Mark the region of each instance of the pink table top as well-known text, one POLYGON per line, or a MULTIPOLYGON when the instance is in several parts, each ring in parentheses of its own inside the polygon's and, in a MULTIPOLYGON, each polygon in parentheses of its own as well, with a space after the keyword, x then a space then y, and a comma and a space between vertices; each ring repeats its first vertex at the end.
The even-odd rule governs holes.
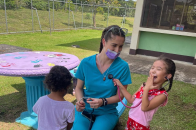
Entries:
POLYGON ((64 66, 69 70, 74 68, 79 65, 80 61, 76 56, 70 54, 58 52, 36 51, 38 52, 32 51, 28 52, 18 52, 10 53, 0 54, 0 75, 11 76, 29 77, 30 76, 44 76, 49 73, 50 70, 52 66, 59 65, 64 66))

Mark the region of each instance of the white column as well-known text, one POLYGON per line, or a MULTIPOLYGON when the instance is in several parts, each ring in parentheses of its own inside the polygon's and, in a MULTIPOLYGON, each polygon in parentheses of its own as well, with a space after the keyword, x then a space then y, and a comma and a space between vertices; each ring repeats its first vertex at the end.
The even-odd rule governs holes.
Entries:
POLYGON ((139 32, 141 22, 143 7, 144 0, 137 0, 136 9, 134 21, 133 28, 132 36, 131 37, 131 41, 130 48, 131 50, 135 50, 136 51, 138 47, 139 42, 139 38, 140 30, 139 32))
POLYGON ((193 65, 196 65, 196 54, 195 52, 194 62, 193 60, 193 65))

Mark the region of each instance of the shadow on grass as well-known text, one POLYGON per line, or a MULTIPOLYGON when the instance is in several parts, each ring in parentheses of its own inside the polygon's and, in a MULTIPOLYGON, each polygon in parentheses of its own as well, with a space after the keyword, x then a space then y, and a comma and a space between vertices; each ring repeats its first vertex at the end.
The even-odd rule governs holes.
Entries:
POLYGON ((26 100, 26 96, 25 83, 20 83, 22 84, 12 84, 12 88, 13 86, 18 92, 13 93, 2 96, 0 96, 0 100, 4 102, 0 102, 0 121, 7 122, 14 122, 16 118, 20 116, 20 113, 27 110, 26 100))
POLYGON ((73 48, 72 46, 75 45, 79 46, 80 50, 81 49, 87 50, 94 51, 98 52, 99 50, 99 45, 101 45, 96 43, 100 43, 100 38, 93 38, 95 39, 91 39, 80 41, 78 41, 70 43, 60 44, 56 46, 70 47, 73 48))
MULTIPOLYGON (((9 94, 1 96, 0 97, 0 101, 4 101, 2 102, 0 102, 0 122, 11 123, 14 123, 16 118, 20 117, 20 114, 25 111, 27 111, 27 107, 26 94, 25 83, 22 83, 18 84, 12 84, 11 86, 16 89, 16 92, 14 93, 9 94)), ((33 128, 29 128, 28 130, 34 130, 33 128)), ((9 125, 12 126, 10 125, 14 126, 12 124, 9 125)))
MULTIPOLYGON (((82 40, 70 43, 58 44, 57 46, 69 47, 73 48, 73 46, 81 49, 93 51, 97 52, 99 51, 100 43, 100 38, 96 38, 92 39, 82 40)), ((132 33, 128 33, 127 36, 127 38, 131 38, 130 37, 132 33)), ((131 41, 127 39, 127 40, 125 39, 125 44, 126 42, 126 41, 131 41)), ((128 42, 129 43, 131 42, 128 42)))

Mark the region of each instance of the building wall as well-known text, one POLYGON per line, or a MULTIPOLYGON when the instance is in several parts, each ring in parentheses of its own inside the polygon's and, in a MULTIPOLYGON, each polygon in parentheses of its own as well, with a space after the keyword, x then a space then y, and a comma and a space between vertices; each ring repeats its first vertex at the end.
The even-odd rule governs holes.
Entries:
POLYGON ((140 36, 138 49, 153 51, 160 52, 168 53, 173 54, 182 55, 186 56, 195 57, 196 51, 196 37, 182 36, 169 34, 165 34, 150 32, 146 32, 140 31, 140 36))

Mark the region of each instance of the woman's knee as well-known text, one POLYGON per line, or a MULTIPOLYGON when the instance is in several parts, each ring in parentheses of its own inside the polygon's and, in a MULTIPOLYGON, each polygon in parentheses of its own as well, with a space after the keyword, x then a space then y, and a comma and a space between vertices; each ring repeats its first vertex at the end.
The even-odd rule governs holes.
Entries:
POLYGON ((88 119, 81 115, 81 112, 76 111, 75 116, 75 120, 73 126, 73 130, 88 130, 88 126, 90 125, 90 121, 88 119))
POLYGON ((117 123, 118 121, 118 116, 113 114, 107 114, 105 115, 97 116, 92 128, 92 130, 113 130, 113 129, 117 123))

